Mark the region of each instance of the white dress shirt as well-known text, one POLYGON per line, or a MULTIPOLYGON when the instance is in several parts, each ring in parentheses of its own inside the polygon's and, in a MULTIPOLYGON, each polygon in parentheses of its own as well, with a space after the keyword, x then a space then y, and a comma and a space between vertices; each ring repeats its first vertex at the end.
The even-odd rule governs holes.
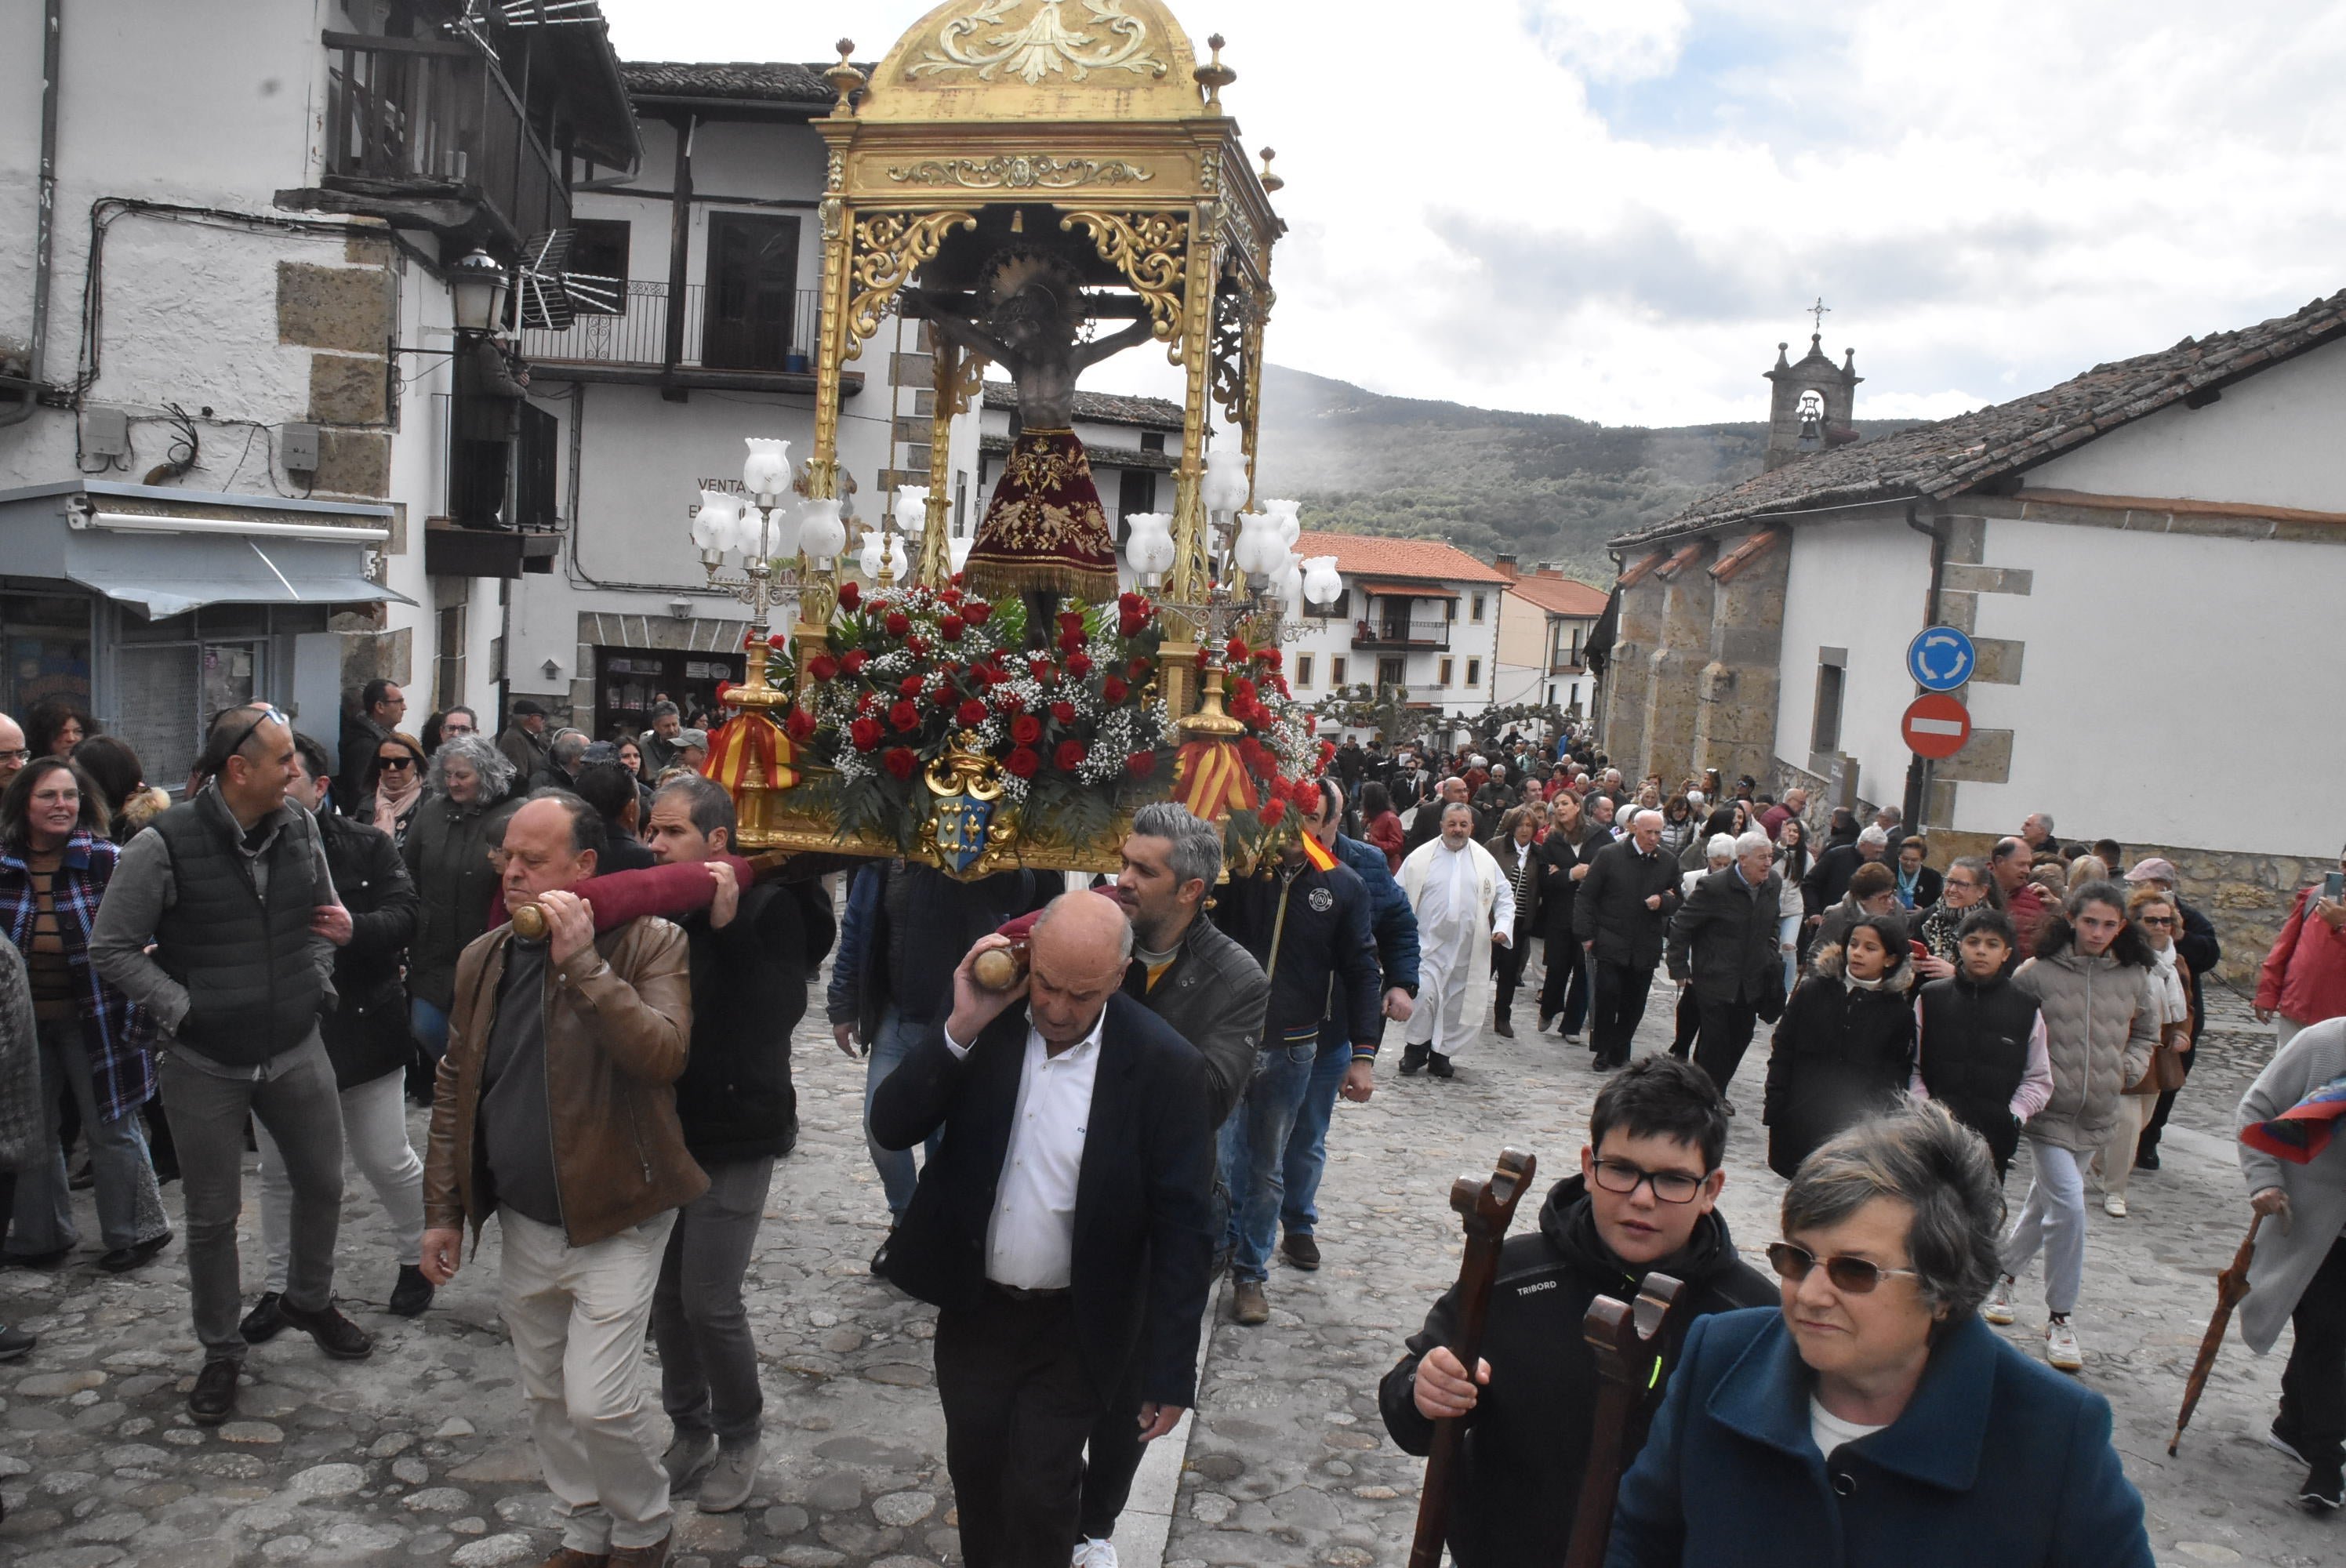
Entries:
MULTIPOLYGON (((1072 1246, 1080 1169, 1096 1080, 1106 1008, 1087 1036, 1055 1057, 1030 1022, 1014 1117, 988 1226, 986 1278, 995 1283, 1028 1290, 1060 1289, 1070 1286, 1072 1246)), ((968 1050, 946 1033, 945 1044, 959 1058, 968 1050)))

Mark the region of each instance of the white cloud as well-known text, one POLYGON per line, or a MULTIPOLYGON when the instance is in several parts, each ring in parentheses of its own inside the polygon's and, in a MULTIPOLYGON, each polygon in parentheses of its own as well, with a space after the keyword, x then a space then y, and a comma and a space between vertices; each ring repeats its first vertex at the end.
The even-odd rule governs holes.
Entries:
MULTIPOLYGON (((1196 36, 1219 28, 1240 80, 1225 97, 1253 146, 1276 146, 1290 233, 1277 255, 1273 359, 1389 392, 1652 424, 1760 417, 1776 342, 1805 335, 1804 306, 1824 295, 1828 349, 1857 348, 1861 416, 1941 414, 2016 395, 2098 362, 2283 312, 2346 285, 2346 6, 2300 0, 2218 8, 2189 0, 1977 0, 1958 9, 1884 0, 1600 3, 1591 1, 1254 0, 1229 9, 1173 0, 1196 36)), ((622 55, 633 58, 822 58, 842 31, 874 56, 929 8, 914 0, 775 6, 768 0, 605 0, 622 55)), ((1094 372, 1102 387, 1178 390, 1161 356, 1141 350, 1094 372)))

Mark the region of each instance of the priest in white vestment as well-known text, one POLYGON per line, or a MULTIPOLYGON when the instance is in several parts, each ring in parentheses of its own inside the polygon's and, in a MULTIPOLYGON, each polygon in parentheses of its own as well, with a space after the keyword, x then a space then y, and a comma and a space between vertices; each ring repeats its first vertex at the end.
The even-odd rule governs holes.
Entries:
POLYGON ((1407 1076, 1428 1067, 1437 1078, 1453 1076, 1452 1057, 1480 1028, 1490 999, 1491 944, 1512 945, 1515 906, 1513 889, 1495 859, 1475 840, 1474 810, 1463 802, 1444 806, 1440 836, 1423 844, 1404 860, 1398 877, 1417 914, 1420 946, 1420 993, 1406 1031, 1401 1073, 1407 1076))

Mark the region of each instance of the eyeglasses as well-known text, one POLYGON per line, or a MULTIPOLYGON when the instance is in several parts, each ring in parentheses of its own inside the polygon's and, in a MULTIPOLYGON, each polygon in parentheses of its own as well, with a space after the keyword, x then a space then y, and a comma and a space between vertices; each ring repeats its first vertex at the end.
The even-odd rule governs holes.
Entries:
POLYGON ((396 755, 379 755, 377 761, 382 769, 391 770, 402 770, 411 769, 415 765, 415 759, 410 755, 400 754, 396 755))
POLYGON ((223 767, 227 759, 236 756, 257 730, 260 723, 274 719, 290 728, 290 722, 282 713, 271 705, 264 704, 241 705, 246 709, 259 708, 256 716, 237 736, 234 741, 218 754, 220 762, 223 767))
POLYGON ((32 754, 28 748, 20 748, 11 750, 0 749, 0 763, 12 762, 20 766, 29 761, 32 754))
POLYGON ((2170 928, 2174 926, 2176 921, 2173 916, 2154 917, 2145 916, 2140 918, 2139 923, 2151 927, 2170 928))
POLYGON ((1814 1268, 1821 1263, 1833 1288, 1847 1294, 1868 1294, 1874 1290, 1884 1278, 1897 1276, 1919 1278, 1919 1271, 1912 1268, 1886 1268, 1864 1258, 1843 1255, 1821 1260, 1808 1250, 1786 1240, 1769 1244, 1765 1251, 1773 1269, 1784 1279, 1796 1283, 1804 1280, 1814 1268))
POLYGON ((1692 1202, 1708 1176, 1693 1176, 1681 1171, 1647 1171, 1633 1164, 1609 1159, 1594 1161, 1595 1183, 1604 1190, 1621 1195, 1633 1195, 1641 1184, 1650 1186, 1657 1199, 1672 1205, 1692 1202))

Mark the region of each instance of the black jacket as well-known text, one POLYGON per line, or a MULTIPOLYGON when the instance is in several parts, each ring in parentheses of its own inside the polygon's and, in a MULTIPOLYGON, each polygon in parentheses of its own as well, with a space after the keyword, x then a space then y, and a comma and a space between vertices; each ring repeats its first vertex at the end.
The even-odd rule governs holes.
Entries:
POLYGON ((338 1007, 321 1021, 321 1034, 342 1090, 405 1069, 413 1052, 408 1006, 402 983, 402 961, 417 922, 420 900, 391 836, 371 825, 332 813, 317 817, 320 836, 337 893, 352 918, 352 939, 337 951, 333 968, 338 1007))
POLYGON ((831 948, 836 926, 831 904, 819 886, 763 882, 742 890, 734 920, 713 929, 705 909, 680 919, 689 947, 693 1028, 687 1064, 675 1087, 677 1113, 687 1147, 701 1166, 788 1155, 794 1145, 799 1127, 790 1058, 791 1032, 807 1010, 808 983, 831 948))
POLYGON ((1375 1044, 1382 1033, 1379 956, 1372 941, 1370 894, 1359 873, 1341 862, 1323 872, 1306 862, 1290 877, 1280 860, 1268 858, 1253 875, 1234 880, 1219 893, 1213 918, 1261 965, 1271 984, 1261 1040, 1266 1047, 1317 1040, 1324 1016, 1348 1021, 1351 1042, 1375 1044))
POLYGON ((1596 959, 1648 971, 1662 958, 1665 931, 1678 906, 1679 872, 1674 860, 1658 848, 1651 855, 1641 855, 1632 839, 1613 841, 1596 855, 1576 901, 1574 934, 1584 942, 1594 940, 1596 959), (1647 909, 1646 900, 1659 894, 1659 908, 1647 909))
POLYGON ((875 1040, 885 1010, 892 1004, 906 1023, 921 1026, 942 1023, 952 1009, 952 973, 974 942, 1016 916, 1044 907, 1064 889, 1059 878, 1025 870, 1001 872, 970 882, 960 881, 920 862, 878 861, 858 871, 855 881, 876 878, 876 889, 851 886, 848 927, 831 978, 829 1013, 832 1023, 854 1020, 862 1041, 875 1040))
MULTIPOLYGON (((1542 1206, 1536 1231, 1515 1236, 1504 1243, 1481 1353, 1493 1371, 1469 1416, 1450 1516, 1449 1543, 1456 1568, 1524 1568, 1559 1561, 1571 1532, 1586 1461, 1598 1380, 1595 1356, 1581 1334, 1586 1310, 1598 1294, 1632 1301, 1645 1277, 1614 1257, 1596 1233, 1583 1180, 1576 1176, 1556 1185, 1542 1206)), ((1715 1211, 1698 1221, 1688 1248, 1651 1268, 1681 1279, 1693 1291, 1696 1316, 1780 1302, 1778 1286, 1738 1257, 1723 1216, 1715 1211)), ((1419 1456, 1430 1451, 1435 1424, 1415 1409, 1413 1382, 1419 1358, 1453 1334, 1460 1304, 1454 1287, 1436 1303, 1402 1359, 1382 1380, 1379 1399, 1386 1428, 1401 1450, 1419 1456)), ((1646 1435, 1641 1428, 1627 1434, 1623 1462, 1634 1458, 1646 1435)))
POLYGON ((2177 952, 2188 971, 2188 991, 2194 1041, 2204 1032, 2202 978, 2214 972, 2221 959, 2221 948, 2216 929, 2205 914, 2178 898, 2173 900, 2180 923, 2174 939, 2177 952))
POLYGON ((1742 1001, 1770 1012, 1782 994, 1783 959, 1779 936, 1782 887, 1780 875, 1771 870, 1755 895, 1735 865, 1699 877, 1671 921, 1667 940, 1668 970, 1674 980, 1690 980, 1700 1001, 1727 1004, 1742 1001))
POLYGON ((2040 1010, 2035 996, 2001 973, 1983 986, 1959 972, 1955 975, 1923 984, 1917 993, 1919 1017, 1916 1070, 1930 1096, 1985 1138, 2003 1169, 2016 1153, 2020 1127, 2009 1105, 2025 1074, 2031 1039, 2040 1010))
POLYGON ((1789 1180, 1805 1157, 1821 1145, 1866 1116, 1896 1105, 1908 1090, 1912 1072, 1915 1029, 1912 962, 1902 962, 1880 990, 1855 989, 1844 984, 1841 950, 1821 947, 1815 957, 1815 972, 1801 980, 1775 1031, 1766 1081, 1763 1120, 1770 1129, 1769 1166, 1789 1180))
POLYGON ((1867 862, 1855 842, 1833 845, 1819 854, 1800 884, 1807 914, 1810 917, 1820 916, 1842 898, 1857 868, 1867 862))
POLYGON ((1202 913, 1193 918, 1172 962, 1151 987, 1146 966, 1136 957, 1128 966, 1124 991, 1169 1024, 1197 1050, 1205 1062, 1209 1126, 1219 1129, 1250 1083, 1256 1065, 1270 986, 1260 967, 1248 952, 1202 913))
POLYGON ((174 1033, 180 1043, 225 1064, 253 1067, 302 1044, 318 1023, 325 1003, 325 977, 313 959, 311 923, 317 907, 332 900, 332 887, 320 885, 311 815, 289 802, 269 818, 260 847, 250 859, 238 845, 249 838, 214 787, 160 813, 150 825, 169 852, 177 898, 155 922, 155 962, 189 991, 189 1007, 174 1033), (250 860, 266 860, 266 896, 256 896, 257 880, 250 860))
MULTIPOLYGON (((1071 1267, 1076 1329, 1085 1369, 1099 1399, 1113 1400, 1137 1353, 1142 1400, 1188 1408, 1195 1405, 1195 1356, 1209 1285, 1211 1160, 1204 1059, 1162 1019, 1121 993, 1108 999, 1078 1181, 1071 1267)), ((994 1020, 959 1060, 946 1046, 942 1024, 932 1031, 874 1094, 870 1118, 871 1135, 885 1149, 909 1149, 943 1127, 943 1145, 924 1166, 906 1215, 875 1262, 876 1271, 909 1293, 949 1311, 970 1311, 984 1298, 987 1233, 1019 1094, 1028 1028, 1026 1009, 1017 1004, 994 1020)))
POLYGON ((1576 846, 1554 829, 1541 840, 1537 850, 1541 870, 1539 899, 1541 928, 1548 942, 1573 942, 1574 911, 1585 881, 1576 881, 1570 875, 1575 867, 1592 864, 1598 851, 1614 841, 1606 832, 1584 820, 1583 836, 1576 846))

